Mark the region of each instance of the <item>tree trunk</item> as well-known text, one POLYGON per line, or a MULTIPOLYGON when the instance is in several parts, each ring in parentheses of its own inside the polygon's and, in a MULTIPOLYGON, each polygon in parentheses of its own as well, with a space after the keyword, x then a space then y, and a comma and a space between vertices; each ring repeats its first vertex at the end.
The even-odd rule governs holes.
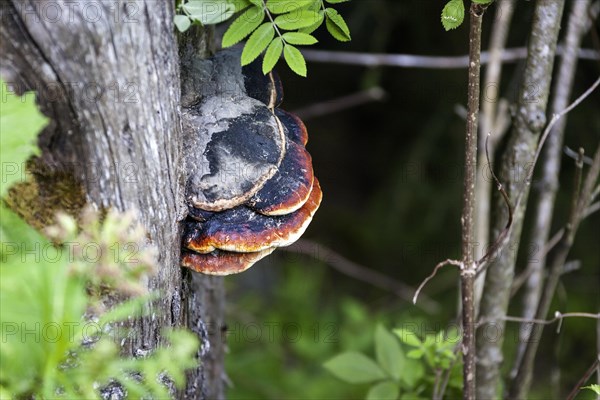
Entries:
MULTIPOLYGON (((147 285, 161 292, 160 299, 149 306, 152 317, 134 322, 132 332, 122 346, 124 354, 140 355, 161 343, 161 328, 185 324, 200 336, 201 345, 198 370, 190 372, 186 389, 178 394, 180 398, 222 398, 223 352, 220 329, 223 324, 223 288, 221 279, 186 272, 183 276, 179 266, 180 248, 180 221, 185 214, 184 192, 185 172, 182 167, 183 134, 180 119, 180 81, 178 47, 173 24, 173 1, 82 2, 29 0, 0 3, 2 23, 0 29, 2 59, 0 72, 19 91, 36 90, 42 111, 53 120, 40 136, 43 164, 50 169, 69 172, 82 183, 89 202, 101 208, 115 207, 120 210, 138 209, 140 221, 147 229, 149 242, 159 250, 159 271, 147 285)), ((209 40, 200 40, 200 47, 208 48, 209 40)), ((182 51, 192 51, 191 47, 182 46, 182 51)))

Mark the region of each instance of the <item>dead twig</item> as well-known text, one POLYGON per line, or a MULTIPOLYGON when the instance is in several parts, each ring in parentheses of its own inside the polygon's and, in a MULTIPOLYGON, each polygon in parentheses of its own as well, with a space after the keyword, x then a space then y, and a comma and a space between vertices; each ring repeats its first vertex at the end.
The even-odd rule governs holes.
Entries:
MULTIPOLYGON (((339 272, 356 279, 370 284, 381 289, 389 291, 401 298, 408 301, 412 301, 412 293, 416 290, 412 287, 374 270, 360 265, 348 259, 331 249, 321 244, 305 239, 300 239, 290 246, 281 248, 281 250, 304 255, 312 257, 323 262, 337 270, 339 272)), ((419 306, 425 311, 429 313, 435 313, 439 311, 440 307, 438 303, 428 297, 424 297, 419 306)))
MULTIPOLYGON (((454 69, 467 68, 469 65, 469 59, 468 55, 455 56, 429 56, 402 54, 367 53, 317 50, 304 50, 302 53, 307 61, 314 62, 364 66, 371 67, 385 66, 392 67, 418 68, 441 69, 454 69)), ((501 59, 503 63, 517 62, 527 57, 527 48, 523 47, 506 49, 502 52, 501 59)), ((588 60, 595 61, 600 60, 600 56, 596 50, 592 49, 580 49, 578 55, 580 60, 588 60)), ((481 64, 487 64, 490 59, 490 52, 481 52, 481 64)), ((556 56, 562 54, 562 49, 559 45, 557 48, 556 56)))

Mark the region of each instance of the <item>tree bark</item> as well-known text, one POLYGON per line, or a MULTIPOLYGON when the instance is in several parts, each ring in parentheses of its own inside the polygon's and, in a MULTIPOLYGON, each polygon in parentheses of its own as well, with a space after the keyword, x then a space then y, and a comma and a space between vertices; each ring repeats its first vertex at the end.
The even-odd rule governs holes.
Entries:
MULTIPOLYGON (((173 1, 88 2, 54 1, 28 1, 0 2, 1 22, 0 31, 2 59, 0 69, 5 80, 13 85, 17 91, 36 90, 42 111, 53 120, 40 136, 43 163, 50 169, 69 172, 83 184, 88 201, 100 208, 138 209, 140 221, 147 230, 149 243, 159 250, 159 270, 147 286, 161 292, 160 299, 148 305, 151 317, 133 322, 133 330, 122 344, 123 354, 142 355, 161 344, 161 328, 187 325, 200 336, 199 367, 190 373, 186 389, 177 394, 181 398, 223 398, 223 346, 220 333, 223 325, 223 280, 186 272, 185 285, 179 265, 180 249, 180 220, 185 214, 184 192, 185 172, 182 166, 183 133, 180 118, 180 81, 178 47, 173 24, 173 1)), ((206 51, 208 39, 201 42, 206 51)), ((181 51, 192 51, 191 47, 183 47, 181 51)))
MULTIPOLYGON (((511 200, 516 201, 517 197, 522 196, 522 200, 515 206, 511 230, 507 243, 488 268, 480 311, 481 319, 487 323, 479 328, 477 336, 477 398, 486 399, 496 398, 502 360, 502 348, 505 329, 504 317, 507 311, 522 227, 529 190, 532 156, 535 152, 540 134, 546 123, 546 109, 549 93, 558 34, 564 6, 564 0, 537 0, 534 15, 525 72, 519 97, 514 124, 502 162, 500 178, 511 200)), ((497 237, 504 228, 509 215, 503 201, 497 205, 498 215, 495 224, 493 237, 497 237)))

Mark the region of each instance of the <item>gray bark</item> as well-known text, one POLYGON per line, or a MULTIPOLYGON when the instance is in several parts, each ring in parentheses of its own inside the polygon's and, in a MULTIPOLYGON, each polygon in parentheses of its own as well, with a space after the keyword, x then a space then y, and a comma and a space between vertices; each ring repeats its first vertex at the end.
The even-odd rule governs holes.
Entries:
MULTIPOLYGON (((42 111, 53 120, 40 137, 43 161, 49 168, 70 172, 83 183, 89 201, 103 208, 114 207, 120 210, 138 209, 140 221, 147 230, 149 243, 159 249, 159 270, 147 286, 161 291, 160 299, 149 306, 153 317, 134 322, 133 331, 123 344, 123 354, 141 354, 161 344, 161 328, 188 324, 200 337, 202 345, 198 370, 189 373, 188 387, 179 394, 180 398, 222 398, 223 352, 220 329, 223 324, 223 288, 221 279, 198 276, 190 272, 184 285, 180 266, 180 220, 185 213, 183 198, 185 174, 182 164, 183 135, 179 110, 180 87, 178 46, 173 25, 173 1, 86 2, 30 1, 0 2, 2 23, 0 29, 1 71, 5 80, 17 85, 18 90, 37 90, 42 111)), ((182 46, 183 53, 193 48, 182 46)))
MULTIPOLYGON (((531 271, 526 286, 523 299, 523 318, 530 319, 535 317, 543 287, 544 268, 546 264, 546 256, 542 251, 549 238, 556 195, 559 187, 559 180, 564 132, 568 116, 564 116, 556 124, 548 137, 544 151, 543 174, 540 182, 536 185, 539 189, 539 195, 536 207, 535 221, 532 227, 531 241, 538 250, 533 258, 528 261, 527 271, 531 271)), ((571 94, 578 59, 577 55, 588 18, 587 13, 590 4, 590 0, 580 0, 572 3, 568 26, 563 46, 563 52, 553 92, 553 99, 551 109, 552 114, 557 114, 564 110, 568 105, 571 94)), ((529 340, 530 324, 522 324, 520 329, 521 335, 518 351, 513 370, 515 374, 529 340)))
MULTIPOLYGON (((502 360, 502 349, 506 315, 515 268, 516 254, 519 247, 522 226, 529 190, 532 156, 535 152, 540 134, 546 123, 546 112, 558 35, 564 6, 564 0, 537 0, 529 45, 529 53, 514 123, 502 162, 500 179, 503 183, 509 196, 513 201, 522 194, 522 200, 515 206, 513 223, 507 244, 496 256, 488 269, 480 311, 480 316, 486 323, 478 330, 477 341, 477 398, 486 399, 496 398, 502 360), (494 325, 494 337, 490 337, 489 325, 494 325)), ((503 229, 508 218, 507 211, 502 201, 497 206, 498 214, 494 226, 494 238, 498 236, 503 229)))

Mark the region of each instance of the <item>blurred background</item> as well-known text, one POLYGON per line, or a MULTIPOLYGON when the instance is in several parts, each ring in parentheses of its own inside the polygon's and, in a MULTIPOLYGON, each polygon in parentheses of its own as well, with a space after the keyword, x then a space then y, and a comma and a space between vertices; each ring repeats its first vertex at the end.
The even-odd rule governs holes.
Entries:
MULTIPOLYGON (((440 260, 460 257, 460 213, 461 209, 464 121, 461 111, 466 104, 466 68, 438 69, 356 66, 308 61, 308 78, 299 78, 280 61, 277 68, 286 90, 282 109, 300 114, 309 130, 309 148, 325 199, 301 242, 287 250, 279 250, 243 274, 227 278, 227 365, 230 399, 268 398, 273 399, 339 399, 364 398, 369 385, 352 385, 342 382, 323 368, 323 363, 340 352, 356 350, 373 357, 373 333, 378 322, 390 329, 410 323, 417 324, 423 333, 435 333, 453 322, 457 314, 458 273, 452 267, 441 271, 426 287, 416 307, 409 300, 414 290, 440 260), (379 87, 385 95, 380 100, 370 99, 363 91, 379 87), (361 104, 335 112, 330 108, 348 103, 347 96, 361 104)), ((357 0, 336 5, 349 24, 353 41, 341 44, 330 37, 322 26, 315 34, 321 42, 313 48, 320 50, 447 56, 467 55, 468 25, 446 33, 440 24, 441 2, 418 0, 357 0)), ((532 398, 556 398, 556 393, 567 393, 584 373, 597 350, 596 320, 574 318, 565 320, 558 335, 554 325, 546 328, 537 358, 532 398)), ((599 236, 600 212, 583 222, 569 258, 580 260, 582 268, 564 276, 551 310, 599 312, 600 253, 599 236)), ((600 97, 597 92, 569 115, 564 143, 571 148, 585 147, 587 155, 594 152, 600 138, 600 97)), ((506 46, 510 48, 526 46, 534 2, 518 1, 506 46)), ((561 184, 554 221, 554 232, 564 224, 571 195, 574 161, 565 156, 560 177, 561 184)), ((524 60, 504 64, 500 95, 513 104, 517 96, 524 60)), ((588 88, 600 72, 599 61, 580 60, 573 91, 576 96, 588 88)), ((510 368, 517 342, 518 324, 508 323, 505 343, 506 373, 510 368)), ((487 11, 484 21, 483 50, 487 48, 489 33, 496 11, 494 6, 487 11)), ((516 293, 509 314, 520 315, 520 292, 516 293)), ((530 251, 519 252, 518 272, 524 268, 530 251)), ((595 45, 592 33, 585 36, 582 47, 592 49, 595 45)), ((535 180, 530 201, 535 201, 535 180)), ((526 219, 525 236, 531 230, 526 219)))

